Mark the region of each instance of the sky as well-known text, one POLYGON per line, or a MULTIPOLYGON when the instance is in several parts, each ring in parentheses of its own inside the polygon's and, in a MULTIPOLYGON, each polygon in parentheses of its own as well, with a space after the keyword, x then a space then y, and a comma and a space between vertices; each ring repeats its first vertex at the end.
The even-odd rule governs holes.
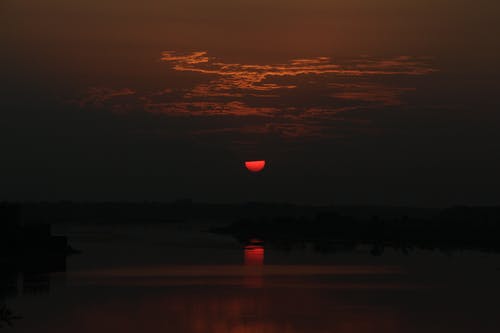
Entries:
POLYGON ((271 201, 316 204, 352 204, 442 206, 459 204, 482 205, 500 204, 500 119, 499 108, 500 4, 489 0, 306 0, 163 0, 123 1, 111 0, 63 1, 5 0, 0 3, 0 73, 0 200, 167 201, 182 198, 211 202, 271 201), (266 168, 258 174, 246 171, 244 161, 266 159, 266 168))

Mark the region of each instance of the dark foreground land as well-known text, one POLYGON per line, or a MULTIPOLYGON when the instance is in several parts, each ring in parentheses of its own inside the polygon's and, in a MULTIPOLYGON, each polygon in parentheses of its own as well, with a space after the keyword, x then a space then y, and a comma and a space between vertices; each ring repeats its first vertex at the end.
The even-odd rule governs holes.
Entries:
POLYGON ((190 200, 179 200, 171 203, 148 202, 144 203, 74 203, 70 202, 44 203, 4 204, 0 206, 0 245, 2 252, 1 258, 23 256, 23 262, 29 262, 34 255, 53 258, 61 255, 65 256, 71 250, 64 236, 51 236, 50 223, 114 223, 118 224, 135 223, 194 223, 201 220, 214 222, 210 232, 232 235, 243 243, 255 239, 286 248, 295 244, 312 243, 318 251, 334 251, 368 244, 373 247, 372 254, 381 254, 386 246, 408 252, 415 248, 446 251, 463 250, 474 250, 494 252, 500 252, 500 207, 454 207, 441 210, 420 208, 355 206, 304 206, 289 204, 257 203, 237 204, 212 204, 194 203, 190 200))
POLYGON ((0 300, 0 326, 15 332, 109 332, 166 331, 191 333, 212 332, 433 332, 498 332, 498 254, 484 255, 477 251, 498 252, 500 216, 498 207, 456 207, 442 210, 384 207, 303 206, 284 204, 261 204, 221 205, 199 204, 185 200, 172 203, 34 203, 1 205, 0 300), (430 251, 411 251, 419 248, 446 251, 472 250, 450 256, 430 251), (81 250, 81 254, 69 257, 70 245, 81 250))
POLYGON ((257 239, 286 248, 298 244, 312 243, 318 251, 332 251, 353 249, 360 245, 368 245, 372 247, 372 254, 377 255, 382 254, 385 246, 408 253, 414 249, 437 250, 448 252, 459 250, 470 250, 490 252, 500 252, 500 208, 494 207, 473 208, 469 207, 456 207, 444 210, 426 219, 405 216, 384 218, 379 216, 373 216, 369 218, 347 216, 334 212, 322 212, 311 218, 294 218, 286 217, 255 219, 241 219, 225 227, 211 229, 214 233, 230 234, 242 241, 253 239, 257 239))

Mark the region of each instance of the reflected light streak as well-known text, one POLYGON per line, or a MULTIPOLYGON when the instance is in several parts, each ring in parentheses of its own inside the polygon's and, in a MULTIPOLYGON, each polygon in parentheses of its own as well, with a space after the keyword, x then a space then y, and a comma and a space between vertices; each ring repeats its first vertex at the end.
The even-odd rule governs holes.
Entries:
POLYGON ((256 239, 252 239, 248 245, 244 247, 244 266, 250 269, 245 271, 245 275, 243 283, 245 287, 250 288, 263 288, 263 270, 264 264, 264 248, 261 241, 256 239))
POLYGON ((264 247, 260 245, 249 245, 245 247, 244 251, 245 265, 250 266, 262 266, 264 263, 264 247))

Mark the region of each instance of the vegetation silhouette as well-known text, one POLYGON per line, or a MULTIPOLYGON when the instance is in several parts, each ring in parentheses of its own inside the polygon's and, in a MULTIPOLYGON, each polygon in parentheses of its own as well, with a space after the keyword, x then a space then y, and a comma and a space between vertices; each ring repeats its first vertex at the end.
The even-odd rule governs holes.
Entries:
POLYGON ((71 250, 65 237, 50 235, 50 223, 116 223, 117 225, 131 223, 195 223, 200 220, 214 222, 210 232, 232 235, 242 242, 255 238, 262 239, 268 244, 274 244, 284 249, 308 242, 321 252, 350 251, 361 245, 372 246, 371 254, 381 255, 388 246, 408 254, 415 249, 440 250, 446 252, 458 250, 473 250, 495 252, 500 251, 500 207, 477 207, 457 206, 442 210, 429 208, 368 206, 324 206, 298 205, 287 203, 264 203, 254 202, 235 204, 194 203, 192 199, 185 198, 170 202, 45 202, 16 204, 6 203, 0 205, 0 246, 3 253, 45 253, 47 257, 66 256, 71 250))
MULTIPOLYGON (((49 272, 60 272, 66 270, 66 255, 76 252, 69 245, 66 236, 54 236, 51 232, 51 225, 43 221, 36 223, 22 219, 22 206, 15 204, 0 204, 0 300, 16 297, 19 293, 35 295, 50 292, 50 283, 49 272)), ((13 320, 21 318, 15 315, 4 303, 0 308, 0 322, 11 327, 13 320)))
POLYGON ((22 317, 14 314, 13 311, 4 304, 3 304, 1 305, 0 306, 0 328, 2 328, 5 324, 8 326, 12 327, 13 325, 13 321, 15 320, 22 319, 22 317))
POLYGON ((500 207, 453 207, 442 211, 430 219, 412 218, 405 216, 389 218, 382 218, 375 216, 368 218, 362 218, 342 215, 334 211, 318 213, 314 218, 294 217, 283 217, 252 219, 240 219, 225 227, 211 228, 211 232, 231 235, 243 243, 248 239, 257 238, 275 246, 283 248, 289 248, 295 244, 308 243, 313 244, 315 249, 321 252, 331 252, 351 250, 360 245, 368 245, 372 247, 371 254, 376 255, 381 255, 387 247, 395 249, 408 255, 413 249, 436 250, 447 252, 462 250, 471 250, 487 252, 500 252, 500 207))
POLYGON ((21 216, 21 205, 4 204, 0 206, 0 262, 14 270, 23 271, 40 272, 61 271, 65 271, 65 259, 68 254, 75 252, 69 244, 66 236, 54 236, 51 232, 51 224, 44 221, 37 221, 37 223, 23 220, 21 216))

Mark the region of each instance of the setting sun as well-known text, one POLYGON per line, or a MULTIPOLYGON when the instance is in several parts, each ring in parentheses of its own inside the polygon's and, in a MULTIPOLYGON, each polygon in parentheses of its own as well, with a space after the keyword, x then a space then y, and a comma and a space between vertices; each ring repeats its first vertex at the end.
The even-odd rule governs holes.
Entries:
POLYGON ((256 161, 246 161, 245 164, 246 167, 249 171, 254 172, 259 172, 263 170, 265 166, 266 162, 265 160, 258 160, 256 161))

